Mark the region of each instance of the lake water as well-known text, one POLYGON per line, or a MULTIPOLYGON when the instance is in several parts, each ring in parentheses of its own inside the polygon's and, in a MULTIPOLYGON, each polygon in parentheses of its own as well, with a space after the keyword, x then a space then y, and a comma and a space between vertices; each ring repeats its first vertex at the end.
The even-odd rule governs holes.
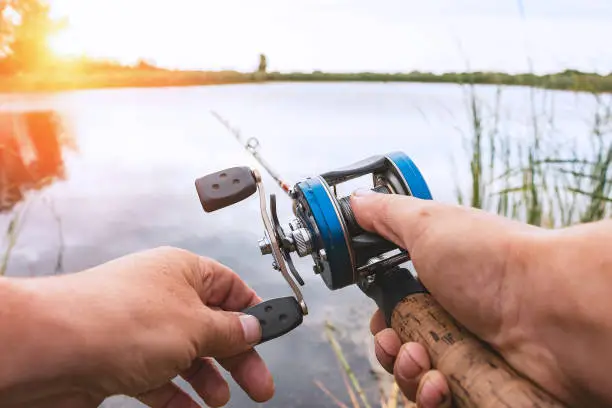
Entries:
MULTIPOLYGON (((465 176, 468 166, 462 148, 462 134, 469 134, 470 122, 463 88, 449 84, 337 83, 285 83, 154 89, 95 90, 39 95, 0 95, 0 110, 54 109, 61 113, 71 128, 78 149, 65 151, 66 178, 32 197, 31 207, 7 270, 8 276, 54 274, 61 233, 63 237, 63 273, 75 272, 131 252, 163 245, 172 245, 216 258, 234 269, 266 299, 291 293, 279 274, 270 268, 270 257, 261 257, 257 244, 263 229, 257 196, 214 214, 204 214, 193 187, 195 178, 234 165, 258 165, 209 111, 215 110, 243 132, 245 137, 258 137, 263 155, 284 178, 292 182, 375 155, 401 149, 413 158, 427 179, 435 199, 454 202, 454 175, 465 176), (461 171, 453 170, 451 158, 454 157, 461 171), (45 200, 53 204, 55 216, 45 200), (55 215, 62 219, 60 230, 55 215)), ((354 287, 331 293, 313 273, 306 259, 297 263, 307 283, 303 289, 310 311, 302 328, 259 348, 276 380, 277 394, 268 407, 309 407, 333 405, 313 381, 320 380, 341 399, 348 402, 340 372, 322 329, 327 318, 339 328, 339 337, 361 381, 367 382, 373 353, 367 324, 375 306, 354 287)), ((545 92, 554 99, 557 137, 585 139, 594 107, 591 97, 562 92, 545 92)), ((529 133, 531 108, 528 89, 510 88, 503 91, 503 130, 520 137, 529 133)), ((279 195, 279 218, 286 221, 291 214, 289 202, 270 177, 264 174, 267 192, 279 195)), ((230 407, 257 406, 234 386, 230 407)), ((113 398, 104 404, 108 407, 137 407, 142 405, 126 398, 113 398)), ((485 104, 494 105, 496 92, 495 87, 477 87, 485 104)), ((375 396, 378 388, 369 381, 368 391, 375 396)), ((5 214, 2 227, 9 221, 5 214)))

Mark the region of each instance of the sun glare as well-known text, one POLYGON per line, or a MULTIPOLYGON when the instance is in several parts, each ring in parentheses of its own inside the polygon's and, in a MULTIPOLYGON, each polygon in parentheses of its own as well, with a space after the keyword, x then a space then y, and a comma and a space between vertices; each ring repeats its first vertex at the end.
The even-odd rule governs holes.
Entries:
POLYGON ((49 46, 51 50, 56 56, 61 57, 66 57, 77 56, 81 55, 86 54, 84 49, 76 44, 73 40, 73 37, 71 37, 69 32, 63 32, 54 36, 49 39, 49 46))
MULTIPOLYGON (((127 40, 125 31, 116 29, 102 29, 99 18, 95 18, 80 1, 68 0, 56 0, 51 3, 54 17, 67 20, 67 25, 60 31, 49 38, 48 44, 53 54, 60 58, 76 58, 85 57, 95 59, 113 60, 120 63, 129 64, 135 62, 138 57, 127 40)), ((107 22, 110 18, 100 18, 107 22)))
POLYGON ((49 46, 54 55, 61 58, 74 58, 85 57, 95 59, 111 60, 125 64, 130 64, 137 60, 129 48, 121 45, 121 41, 112 37, 101 38, 95 30, 83 30, 82 26, 78 31, 70 28, 57 34, 49 39, 49 46))
POLYGON ((226 5, 209 0, 175 0, 171 9, 163 2, 147 0, 107 0, 98 2, 79 0, 51 0, 52 13, 57 19, 67 19, 67 27, 48 41, 54 54, 61 58, 76 58, 85 57, 93 59, 111 60, 126 65, 131 65, 143 59, 164 67, 190 69, 252 69, 256 63, 260 52, 272 53, 284 43, 274 43, 279 26, 267 29, 270 25, 261 19, 267 15, 256 18, 246 11, 247 7, 254 8, 247 3, 242 8, 242 13, 236 14, 233 3, 226 5), (258 35, 244 35, 251 32, 258 35))

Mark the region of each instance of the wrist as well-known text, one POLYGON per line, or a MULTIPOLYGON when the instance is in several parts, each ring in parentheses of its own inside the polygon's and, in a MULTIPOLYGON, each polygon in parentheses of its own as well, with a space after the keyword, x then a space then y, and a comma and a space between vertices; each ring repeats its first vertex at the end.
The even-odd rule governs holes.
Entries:
MULTIPOLYGON (((609 351, 609 345, 612 340, 612 321, 608 312, 612 307, 612 299, 609 295, 609 289, 612 285, 612 257, 607 247, 612 240, 612 231, 609 223, 600 222, 553 230, 542 230, 527 241, 530 280, 525 281, 525 292, 531 293, 529 301, 525 306, 533 317, 533 337, 554 363, 550 372, 559 372, 561 376, 556 385, 562 394, 577 396, 583 401, 612 401, 607 371, 612 361, 609 351), (581 352, 568 352, 568 350, 581 350, 581 352)), ((599 406, 594 402, 588 406, 599 406)))
POLYGON ((22 406, 43 396, 47 398, 65 392, 67 387, 73 388, 77 385, 68 377, 72 374, 69 367, 78 355, 77 341, 79 337, 70 315, 78 313, 78 309, 66 310, 61 301, 51 292, 46 294, 45 289, 48 282, 57 278, 45 278, 23 279, 0 278, 0 296, 3 300, 0 311, 0 392, 0 406, 22 406))

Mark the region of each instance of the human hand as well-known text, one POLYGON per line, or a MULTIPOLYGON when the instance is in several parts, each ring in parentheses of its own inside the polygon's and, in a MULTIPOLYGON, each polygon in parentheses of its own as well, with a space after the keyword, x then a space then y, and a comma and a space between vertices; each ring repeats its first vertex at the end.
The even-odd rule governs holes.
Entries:
MULTIPOLYGON (((482 211, 404 196, 357 192, 350 201, 358 223, 366 230, 377 233, 407 250, 421 281, 440 305, 470 331, 497 350, 513 368, 565 403, 588 407, 608 406, 612 400, 612 389, 607 371, 612 359, 609 345, 612 340, 611 322, 608 311, 611 305, 610 294, 612 259, 608 246, 612 238, 612 221, 560 230, 548 230, 520 223, 482 211), (575 283, 575 269, 567 266, 579 263, 582 283, 575 283), (591 306, 587 311, 583 305, 587 298, 591 306)), ((404 394, 424 408, 450 406, 451 397, 447 381, 441 373, 432 369, 428 353, 419 343, 402 344, 396 333, 386 326, 382 313, 378 310, 371 319, 371 330, 375 337, 375 351, 380 364, 393 375, 404 394)))
POLYGON ((120 394, 135 397, 151 408, 190 408, 198 406, 188 395, 170 381, 178 375, 189 382, 207 404, 214 407, 225 405, 230 397, 228 384, 215 366, 214 358, 225 368, 254 401, 268 401, 274 394, 273 380, 264 362, 252 346, 260 340, 261 332, 256 317, 234 313, 262 301, 233 271, 217 262, 179 249, 160 248, 127 256, 77 274, 27 280, 17 283, 18 289, 30 299, 28 308, 38 327, 29 329, 43 336, 36 339, 38 343, 21 346, 15 358, 21 353, 30 354, 24 361, 29 361, 21 375, 12 379, 16 386, 30 391, 9 393, 2 406, 69 407, 96 407, 107 397, 120 394))

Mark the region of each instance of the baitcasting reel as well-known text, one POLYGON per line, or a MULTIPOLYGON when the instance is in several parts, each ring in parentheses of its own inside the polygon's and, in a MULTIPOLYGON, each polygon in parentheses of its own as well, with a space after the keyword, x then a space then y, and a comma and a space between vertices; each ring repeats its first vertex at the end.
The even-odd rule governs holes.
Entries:
POLYGON ((364 231, 355 220, 348 197, 336 197, 336 185, 368 174, 372 175, 372 189, 378 193, 408 195, 423 199, 432 199, 430 191, 418 168, 408 156, 401 152, 394 152, 386 155, 374 156, 346 167, 304 180, 296 184, 292 190, 286 188, 292 200, 295 218, 282 227, 277 218, 275 194, 270 195, 270 218, 266 210, 265 192, 259 171, 245 167, 234 167, 205 176, 196 181, 196 189, 205 212, 212 212, 244 200, 259 190, 262 217, 265 227, 265 236, 259 241, 260 253, 273 256, 273 268, 279 270, 296 296, 269 300, 245 311, 258 317, 262 325, 263 335, 262 342, 281 336, 301 324, 303 316, 309 312, 298 285, 303 286, 304 282, 290 256, 295 253, 298 257, 312 256, 314 274, 319 274, 330 290, 337 290, 355 283, 372 298, 377 275, 409 261, 409 255, 392 243, 374 234, 364 231))
POLYGON ((338 290, 354 283, 370 298, 374 300, 385 316, 387 325, 397 333, 403 343, 418 342, 425 347, 431 359, 432 367, 440 371, 448 381, 454 406, 460 408, 510 407, 517 408, 560 408, 564 405, 510 367, 504 359, 454 320, 435 300, 408 269, 399 266, 410 259, 404 250, 378 236, 364 231, 356 222, 348 197, 337 198, 336 185, 371 173, 373 184, 372 189, 379 193, 407 195, 422 199, 432 199, 427 185, 418 169, 408 156, 400 152, 375 156, 347 167, 304 180, 291 189, 287 184, 275 178, 292 199, 295 218, 283 228, 278 221, 275 195, 270 196, 271 220, 267 213, 264 189, 259 172, 246 167, 234 167, 196 180, 196 188, 205 212, 212 212, 246 199, 259 189, 261 209, 266 234, 259 244, 262 254, 274 256, 273 267, 280 271, 296 295, 269 300, 243 311, 258 318, 262 328, 262 343, 280 336, 299 326, 308 310, 299 288, 304 282, 292 262, 291 253, 301 257, 312 256, 314 272, 320 275, 329 289, 338 290))

